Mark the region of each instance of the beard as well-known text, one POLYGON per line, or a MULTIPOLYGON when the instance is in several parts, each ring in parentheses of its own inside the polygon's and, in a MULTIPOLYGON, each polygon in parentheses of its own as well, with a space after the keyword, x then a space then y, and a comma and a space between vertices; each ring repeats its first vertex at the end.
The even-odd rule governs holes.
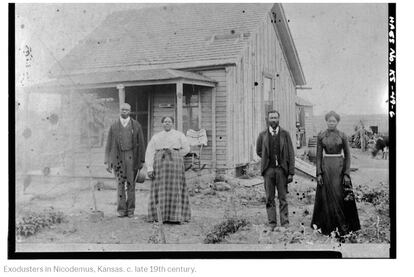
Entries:
POLYGON ((278 127, 279 126, 279 122, 272 121, 268 123, 270 124, 269 125, 274 129, 278 127))

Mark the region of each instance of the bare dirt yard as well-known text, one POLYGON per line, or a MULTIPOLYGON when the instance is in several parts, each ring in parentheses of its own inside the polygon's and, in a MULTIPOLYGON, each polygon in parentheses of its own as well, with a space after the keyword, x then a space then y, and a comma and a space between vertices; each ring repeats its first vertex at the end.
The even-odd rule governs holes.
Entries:
MULTIPOLYGON (((312 178, 297 174, 289 187, 288 199, 290 224, 288 228, 279 227, 272 232, 265 231, 266 217, 263 182, 262 178, 250 172, 250 178, 229 178, 219 184, 210 178, 194 179, 188 182, 192 215, 192 219, 189 223, 174 225, 164 223, 163 227, 167 244, 192 244, 191 251, 204 244, 241 244, 262 246, 266 244, 312 248, 325 245, 358 244, 382 244, 386 247, 390 242, 388 195, 388 160, 373 159, 368 152, 363 153, 358 149, 352 149, 351 167, 356 169, 351 174, 362 229, 345 237, 324 236, 310 226, 315 195, 316 181, 312 178)), ((136 187, 136 209, 134 218, 118 218, 116 212, 116 193, 114 181, 108 180, 98 185, 93 180, 97 208, 104 213, 104 217, 96 221, 90 219, 94 207, 91 187, 88 180, 56 181, 45 178, 33 178, 29 185, 26 179, 26 188, 23 193, 24 180, 18 180, 16 187, 16 208, 17 242, 21 247, 42 244, 76 244, 80 243, 106 245, 148 245, 161 243, 158 225, 146 221, 150 181, 136 187)))

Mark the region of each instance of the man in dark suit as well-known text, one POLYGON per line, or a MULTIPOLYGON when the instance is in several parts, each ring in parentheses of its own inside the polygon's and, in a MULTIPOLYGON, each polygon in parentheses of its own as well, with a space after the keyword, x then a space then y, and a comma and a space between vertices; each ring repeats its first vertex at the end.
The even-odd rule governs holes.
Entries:
POLYGON ((267 120, 268 126, 265 130, 260 133, 257 140, 256 151, 257 155, 261 158, 261 173, 264 178, 264 183, 266 195, 266 207, 268 219, 268 225, 272 231, 277 225, 276 216, 275 193, 275 188, 277 189, 279 202, 280 223, 283 227, 289 225, 288 214, 288 204, 286 199, 287 189, 287 184, 292 182, 294 173, 295 163, 294 149, 289 132, 283 129, 279 125, 279 112, 275 111, 269 111, 267 120))
POLYGON ((105 158, 105 163, 107 166, 107 171, 111 173, 113 171, 117 179, 118 185, 117 208, 118 216, 122 217, 126 216, 133 217, 135 208, 135 177, 139 169, 141 169, 145 161, 145 143, 141 125, 135 120, 129 117, 131 109, 129 104, 123 103, 120 107, 121 111, 120 118, 112 124, 108 133, 108 138, 106 143, 105 158))

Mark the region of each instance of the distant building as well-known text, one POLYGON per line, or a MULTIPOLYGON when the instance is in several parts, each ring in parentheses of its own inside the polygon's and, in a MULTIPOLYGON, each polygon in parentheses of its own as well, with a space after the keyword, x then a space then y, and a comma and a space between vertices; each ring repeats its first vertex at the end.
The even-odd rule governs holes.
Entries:
POLYGON ((296 131, 297 137, 297 147, 306 146, 308 139, 316 135, 316 131, 313 122, 313 104, 310 102, 298 96, 296 98, 296 121, 297 133, 296 131))
MULTIPOLYGON (((338 129, 344 132, 349 136, 353 135, 355 132, 355 128, 361 126, 361 122, 363 124, 366 130, 381 134, 388 134, 389 129, 388 120, 388 114, 380 114, 358 115, 350 115, 340 114, 341 119, 338 125, 338 129)), ((321 131, 326 129, 326 124, 325 120, 324 115, 314 116, 314 122, 317 132, 321 131)))

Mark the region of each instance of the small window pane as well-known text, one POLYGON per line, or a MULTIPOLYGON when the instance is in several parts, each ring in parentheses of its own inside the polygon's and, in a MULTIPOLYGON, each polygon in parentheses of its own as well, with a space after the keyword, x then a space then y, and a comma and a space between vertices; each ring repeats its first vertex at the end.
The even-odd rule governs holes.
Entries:
POLYGON ((198 90, 187 90, 189 91, 184 91, 183 98, 183 131, 185 132, 189 129, 198 130, 200 129, 199 122, 199 94, 198 90))

